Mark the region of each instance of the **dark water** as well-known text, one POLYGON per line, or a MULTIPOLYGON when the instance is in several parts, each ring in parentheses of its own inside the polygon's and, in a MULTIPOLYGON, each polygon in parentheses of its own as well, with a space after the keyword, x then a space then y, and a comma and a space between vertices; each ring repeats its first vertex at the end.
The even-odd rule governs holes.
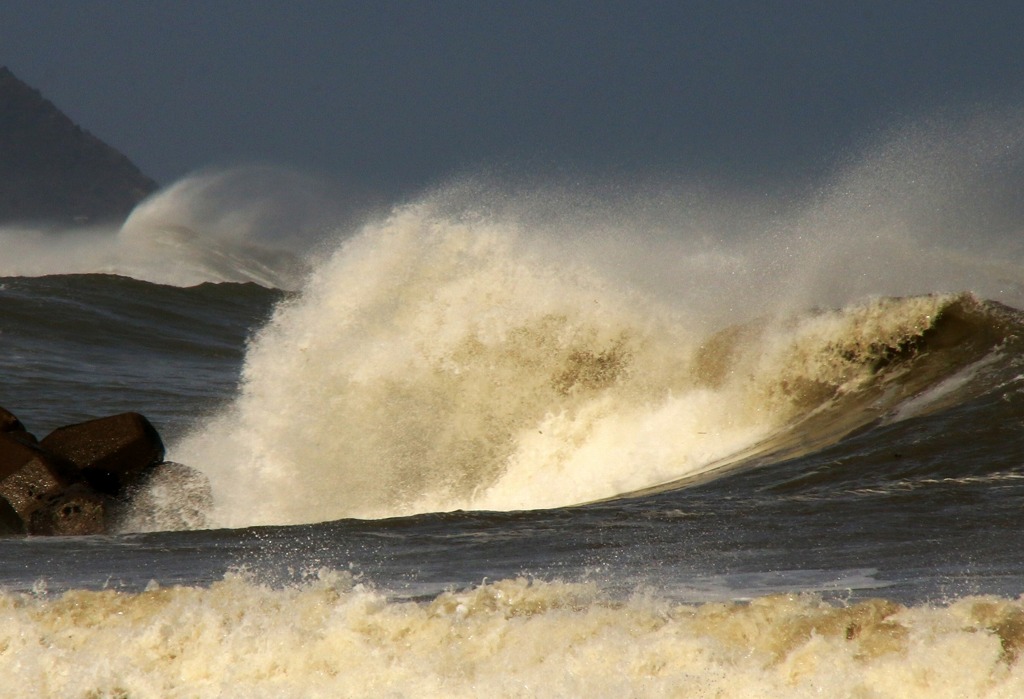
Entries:
POLYGON ((187 289, 157 285, 111 275, 60 275, 34 278, 3 279, 3 353, 0 370, 5 378, 3 399, 8 407, 39 433, 96 416, 142 408, 170 439, 181 432, 193 415, 226 398, 235 386, 244 351, 244 341, 253 326, 264 321, 279 293, 254 285, 206 284, 187 289))

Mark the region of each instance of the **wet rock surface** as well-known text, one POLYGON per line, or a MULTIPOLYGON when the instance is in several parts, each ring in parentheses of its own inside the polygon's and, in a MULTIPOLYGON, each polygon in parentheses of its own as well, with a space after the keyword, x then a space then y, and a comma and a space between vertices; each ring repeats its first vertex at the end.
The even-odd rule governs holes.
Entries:
MULTIPOLYGON (((19 418, 0 407, 0 535, 78 535, 107 533, 117 513, 128 508, 130 499, 140 491, 140 485, 158 480, 165 466, 163 442, 154 426, 140 413, 123 413, 58 428, 41 440, 27 431, 19 418)), ((167 471, 179 471, 188 467, 166 463, 167 471)))
POLYGON ((114 496, 122 492, 145 470, 163 461, 165 451, 161 438, 150 422, 141 414, 129 412, 58 428, 39 442, 41 449, 72 464, 81 476, 98 492, 114 496))

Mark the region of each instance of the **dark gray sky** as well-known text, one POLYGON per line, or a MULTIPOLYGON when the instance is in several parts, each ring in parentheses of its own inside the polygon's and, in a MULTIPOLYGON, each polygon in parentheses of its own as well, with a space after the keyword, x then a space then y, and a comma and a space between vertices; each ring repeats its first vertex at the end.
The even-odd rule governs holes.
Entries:
POLYGON ((0 61, 90 131, 126 153, 143 171, 165 184, 200 168, 258 161, 329 174, 387 193, 415 189, 473 169, 622 175, 635 172, 738 177, 798 176, 820 169, 891 125, 979 104, 1024 104, 1024 6, 1016 2, 856 2, 725 0, 703 2, 497 1, 388 2, 90 1, 0 0, 0 61))

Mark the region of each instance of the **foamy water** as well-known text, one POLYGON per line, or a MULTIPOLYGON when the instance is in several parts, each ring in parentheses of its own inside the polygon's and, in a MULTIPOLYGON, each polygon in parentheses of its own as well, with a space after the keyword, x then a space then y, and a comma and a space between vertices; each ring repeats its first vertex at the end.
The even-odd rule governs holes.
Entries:
POLYGON ((814 596, 786 595, 760 598, 748 604, 714 603, 692 606, 641 594, 617 600, 588 585, 506 580, 420 602, 398 602, 336 574, 323 574, 319 581, 274 591, 234 575, 208 588, 154 589, 137 594, 73 591, 56 597, 0 594, 0 697, 355 697, 378 696, 411 697, 820 697, 1016 697, 1024 693, 1024 667, 1017 661, 1024 639, 1024 606, 1018 601, 979 597, 961 599, 949 605, 907 607, 880 600, 845 605, 823 602, 814 596))

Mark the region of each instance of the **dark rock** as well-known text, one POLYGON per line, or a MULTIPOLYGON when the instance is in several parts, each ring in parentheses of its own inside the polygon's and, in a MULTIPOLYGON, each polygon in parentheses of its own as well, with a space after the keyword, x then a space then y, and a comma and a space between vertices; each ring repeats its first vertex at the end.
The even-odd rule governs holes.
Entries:
POLYGON ((0 497, 0 536, 21 535, 25 534, 25 529, 23 521, 14 508, 7 502, 5 498, 0 497))
POLYGON ((12 413, 1 407, 0 408, 0 433, 8 434, 20 442, 33 445, 37 444, 37 440, 35 436, 28 432, 18 418, 12 413))
POLYGON ((76 484, 53 496, 46 498, 32 513, 28 521, 28 533, 36 535, 63 536, 101 534, 106 532, 106 504, 104 499, 84 484, 76 484))
POLYGON ((0 432, 21 431, 25 431, 24 426, 16 416, 0 406, 0 432))
POLYGON ((77 125, 36 90, 22 82, 6 68, 0 66, 0 221, 29 221, 68 224, 123 220, 139 201, 156 189, 156 183, 141 173, 128 158, 77 125))
POLYGON ((144 416, 136 413, 125 413, 58 428, 38 444, 14 415, 0 407, 0 536, 30 534, 63 536, 101 534, 127 520, 148 528, 196 528, 204 526, 211 499, 209 484, 204 475, 184 465, 163 461, 164 447, 159 434, 144 416))
POLYGON ((0 493, 24 521, 28 520, 34 510, 41 505, 46 498, 57 495, 76 480, 72 468, 66 463, 34 446, 22 443, 7 433, 0 433, 0 493))
POLYGON ((72 463, 88 483, 99 492, 115 496, 121 493, 148 468, 162 461, 164 456, 164 446, 158 432, 145 417, 137 413, 125 413, 58 428, 40 442, 41 449, 72 463))

